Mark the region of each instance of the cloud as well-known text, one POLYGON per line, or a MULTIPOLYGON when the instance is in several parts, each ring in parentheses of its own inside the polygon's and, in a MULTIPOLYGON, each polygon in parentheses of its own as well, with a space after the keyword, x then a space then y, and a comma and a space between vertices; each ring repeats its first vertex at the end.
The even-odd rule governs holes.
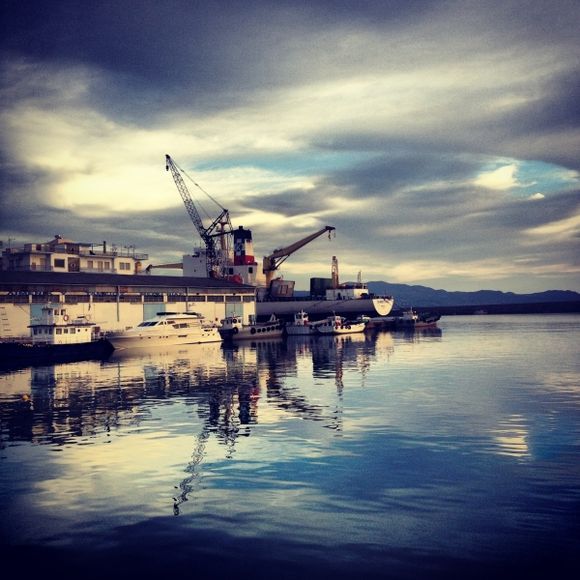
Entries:
POLYGON ((577 241, 580 237, 580 213, 576 213, 575 215, 559 220, 543 224, 526 230, 526 234, 538 238, 538 241, 548 237, 552 240, 557 239, 562 241, 569 240, 577 241))
MULTIPOLYGON (((515 2, 363 1, 353 10, 348 2, 252 1, 241 3, 140 2, 140 10, 127 10, 127 2, 100 2, 87 5, 61 0, 49 6, 6 0, 4 7, 11 17, 0 46, 1 70, 0 202, 2 234, 27 241, 55 233, 135 243, 162 261, 173 261, 192 247, 196 235, 170 176, 164 171, 164 154, 169 153, 203 188, 230 210, 234 224, 254 228, 256 255, 264 255, 328 224, 338 227, 333 250, 314 242, 285 264, 288 272, 299 272, 305 285, 314 265, 328 264, 328 253, 341 254, 342 264, 373 273, 375 278, 448 276, 451 284, 473 288, 493 275, 481 260, 534 265, 533 272, 554 263, 561 265, 561 277, 552 267, 553 285, 580 283, 570 276, 576 227, 570 215, 577 203, 580 138, 578 4, 564 0, 548 5, 531 1, 523 12, 515 2), (428 263, 443 267, 439 274, 428 263)), ((523 288, 529 279, 519 267, 505 271, 504 282, 523 288)), ((201 204, 205 196, 188 181, 192 196, 201 204)))
POLYGON ((517 186, 518 182, 516 178, 517 168, 515 164, 500 167, 494 170, 482 173, 475 179, 474 184, 477 186, 492 189, 502 190, 511 189, 517 186))

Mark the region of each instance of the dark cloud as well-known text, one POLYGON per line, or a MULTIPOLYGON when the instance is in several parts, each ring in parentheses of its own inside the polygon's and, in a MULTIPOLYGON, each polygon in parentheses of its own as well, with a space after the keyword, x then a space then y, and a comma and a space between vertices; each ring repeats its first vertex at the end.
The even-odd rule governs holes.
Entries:
POLYGON ((247 210, 252 210, 258 208, 266 212, 271 212, 282 215, 289 218, 304 215, 312 215, 329 209, 332 205, 332 200, 324 197, 324 196, 309 189, 301 189, 295 188, 277 192, 273 195, 263 195, 253 201, 252 206, 245 203, 232 206, 232 213, 241 213, 247 210))
POLYGON ((459 157, 450 153, 446 155, 444 151, 428 151, 424 144, 417 144, 416 149, 404 148, 397 148, 396 143, 383 143, 383 150, 388 150, 388 154, 378 155, 367 161, 350 168, 334 172, 327 180, 334 185, 349 190, 355 198, 365 198, 371 196, 388 197, 402 188, 411 189, 428 181, 447 181, 451 185, 456 179, 464 179, 475 174, 479 167, 476 160, 459 157))

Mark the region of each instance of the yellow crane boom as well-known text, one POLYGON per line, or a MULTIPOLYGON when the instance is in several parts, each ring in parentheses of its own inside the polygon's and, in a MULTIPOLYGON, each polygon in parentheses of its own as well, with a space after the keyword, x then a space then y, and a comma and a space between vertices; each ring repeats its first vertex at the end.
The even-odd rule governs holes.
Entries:
POLYGON ((334 231, 336 228, 332 226, 325 226, 324 228, 286 247, 274 250, 272 254, 263 258, 263 272, 266 277, 266 287, 269 287, 274 275, 274 273, 285 260, 292 254, 304 246, 324 233, 329 232, 329 239, 330 237, 330 232, 334 231))

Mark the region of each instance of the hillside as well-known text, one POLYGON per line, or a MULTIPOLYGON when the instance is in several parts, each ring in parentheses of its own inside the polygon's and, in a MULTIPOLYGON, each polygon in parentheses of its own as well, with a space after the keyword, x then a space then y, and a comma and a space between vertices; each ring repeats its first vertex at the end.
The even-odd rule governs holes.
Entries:
POLYGON ((393 284, 382 281, 368 282, 370 292, 377 295, 389 295, 394 296, 397 307, 429 307, 503 305, 514 304, 532 304, 562 302, 580 302, 580 294, 574 291, 552 290, 538 293, 526 294, 520 294, 490 290, 483 290, 472 292, 450 292, 443 290, 436 290, 428 287, 417 285, 393 284))

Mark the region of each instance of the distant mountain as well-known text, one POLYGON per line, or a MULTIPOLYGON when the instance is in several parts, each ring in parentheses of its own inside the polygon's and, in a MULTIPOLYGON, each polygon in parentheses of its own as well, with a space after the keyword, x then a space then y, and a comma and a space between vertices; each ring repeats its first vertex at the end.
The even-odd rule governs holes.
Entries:
POLYGON ((443 290, 436 290, 428 287, 417 285, 393 284, 381 281, 368 282, 369 292, 378 295, 392 295, 395 300, 395 307, 411 307, 466 306, 500 305, 505 304, 533 304, 549 302, 569 302, 580 301, 580 294, 573 291, 552 290, 538 293, 526 294, 516 294, 512 292, 505 292, 490 290, 483 290, 472 292, 450 292, 443 290))

